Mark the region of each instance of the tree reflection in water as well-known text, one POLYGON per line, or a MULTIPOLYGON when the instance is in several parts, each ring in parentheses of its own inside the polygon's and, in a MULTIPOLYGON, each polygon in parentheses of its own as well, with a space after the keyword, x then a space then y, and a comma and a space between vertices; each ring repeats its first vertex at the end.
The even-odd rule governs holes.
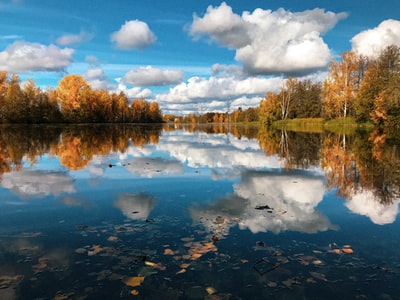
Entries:
POLYGON ((347 134, 343 133, 317 132, 319 133, 299 132, 261 128, 256 126, 212 125, 173 125, 167 124, 163 126, 111 125, 44 126, 0 126, 0 176, 5 173, 20 170, 24 159, 34 166, 39 157, 44 155, 57 156, 63 166, 69 170, 82 170, 97 155, 105 155, 113 152, 124 153, 130 145, 141 147, 148 144, 157 144, 163 131, 183 130, 190 132, 202 132, 208 134, 217 134, 232 135, 237 138, 245 137, 251 139, 258 139, 259 144, 267 156, 278 156, 285 169, 305 169, 321 167, 325 175, 327 188, 336 190, 338 195, 347 199, 359 198, 365 195, 380 203, 389 205, 399 197, 400 175, 398 168, 400 162, 399 145, 399 139, 377 130, 370 133, 360 131, 347 134))

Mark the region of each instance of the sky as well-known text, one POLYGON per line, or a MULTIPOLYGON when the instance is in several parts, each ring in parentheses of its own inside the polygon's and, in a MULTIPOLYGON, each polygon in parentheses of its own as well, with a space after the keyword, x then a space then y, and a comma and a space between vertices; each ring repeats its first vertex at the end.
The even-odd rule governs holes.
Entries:
POLYGON ((210 112, 231 112, 240 107, 244 109, 258 105, 268 92, 278 92, 285 78, 290 76, 322 82, 326 78, 327 68, 332 59, 340 59, 340 54, 350 50, 372 57, 378 55, 381 50, 391 44, 400 45, 400 2, 396 0, 377 1, 367 0, 336 1, 320 0, 280 0, 231 0, 222 1, 184 0, 159 0, 145 1, 123 0, 113 1, 77 0, 62 1, 46 0, 0 0, 0 69, 20 76, 21 80, 32 79, 43 89, 56 87, 59 81, 67 74, 79 74, 95 89, 105 89, 111 92, 124 92, 130 99, 143 98, 148 101, 157 101, 164 114, 186 115, 210 112))

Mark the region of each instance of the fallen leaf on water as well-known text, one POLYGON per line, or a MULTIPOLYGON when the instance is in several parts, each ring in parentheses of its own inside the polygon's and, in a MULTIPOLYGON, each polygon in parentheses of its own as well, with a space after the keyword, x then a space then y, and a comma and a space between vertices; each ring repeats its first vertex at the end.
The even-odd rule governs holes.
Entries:
POLYGON ((119 238, 115 236, 111 236, 106 240, 111 241, 117 241, 118 239, 119 238))
POLYGON ((329 253, 341 254, 342 252, 340 249, 336 248, 334 249, 328 250, 329 253))
POLYGON ((98 245, 93 245, 92 248, 93 250, 88 251, 88 256, 92 256, 97 254, 102 251, 102 248, 98 245))
POLYGON ((143 276, 137 276, 135 277, 128 277, 123 279, 123 282, 125 285, 133 287, 140 286, 142 282, 143 282, 145 277, 143 276))
POLYGON ((145 263, 144 261, 145 265, 153 267, 155 267, 157 264, 153 262, 149 261, 145 261, 145 263))
POLYGON ((191 255, 191 260, 196 260, 202 256, 203 255, 199 253, 195 253, 191 255))
POLYGON ((208 287, 207 286, 206 291, 209 295, 212 295, 216 293, 218 291, 214 288, 212 287, 208 287))
POLYGON ((179 266, 183 269, 185 269, 189 267, 191 265, 188 263, 183 263, 179 266))
POLYGON ((316 272, 309 272, 311 276, 317 279, 324 281, 328 281, 325 276, 324 274, 316 272))
POLYGON ((322 265, 323 263, 321 260, 317 259, 311 262, 315 265, 322 265))
POLYGON ((156 263, 149 261, 145 261, 145 263, 144 261, 145 265, 155 268, 156 268, 163 271, 164 270, 167 268, 160 263, 156 263))
POLYGON ((244 264, 250 262, 246 259, 241 259, 241 262, 244 264))
POLYGON ((164 250, 164 255, 174 255, 175 253, 172 249, 168 248, 164 250))
POLYGON ((139 295, 139 291, 138 291, 134 289, 134 290, 131 291, 130 294, 135 296, 138 295, 139 295))
POLYGON ((192 237, 185 237, 180 239, 182 240, 180 241, 189 242, 190 242, 194 240, 194 238, 192 237))
POLYGON ((350 254, 352 254, 354 251, 350 248, 343 248, 341 249, 343 253, 350 254))
POLYGON ((176 274, 181 274, 186 272, 186 269, 182 268, 184 269, 179 270, 176 274))

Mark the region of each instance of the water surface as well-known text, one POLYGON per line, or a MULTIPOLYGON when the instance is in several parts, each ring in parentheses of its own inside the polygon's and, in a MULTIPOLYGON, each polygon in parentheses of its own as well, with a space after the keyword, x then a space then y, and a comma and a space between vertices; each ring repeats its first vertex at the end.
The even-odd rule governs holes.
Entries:
POLYGON ((400 248, 398 210, 400 178, 398 140, 376 132, 347 134, 317 133, 298 133, 261 129, 254 127, 195 127, 84 126, 72 127, 0 127, 0 299, 399 299, 400 248))

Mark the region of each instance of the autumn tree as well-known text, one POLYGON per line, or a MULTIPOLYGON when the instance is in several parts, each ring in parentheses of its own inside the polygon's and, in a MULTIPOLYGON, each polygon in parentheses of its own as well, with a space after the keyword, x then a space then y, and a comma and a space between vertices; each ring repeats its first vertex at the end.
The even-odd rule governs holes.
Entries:
POLYGON ((398 114, 398 91, 400 71, 400 47, 393 45, 384 49, 380 54, 377 59, 371 60, 367 68, 364 79, 362 81, 355 103, 355 114, 358 121, 367 121, 371 119, 378 125, 386 124, 387 114, 391 116, 391 119, 396 119, 396 114, 398 114))
POLYGON ((60 81, 55 91, 55 94, 60 105, 62 113, 66 122, 81 122, 80 114, 81 115, 86 113, 80 109, 87 109, 85 106, 88 100, 87 98, 91 92, 91 88, 82 76, 76 75, 67 75, 60 81))
POLYGON ((325 114, 326 118, 346 118, 353 107, 353 102, 356 97, 363 74, 363 70, 359 68, 364 65, 360 62, 361 58, 354 51, 349 51, 341 54, 341 61, 332 61, 330 65, 328 76, 324 83, 323 92, 323 98, 325 114))
POLYGON ((23 95, 20 84, 20 79, 17 75, 13 74, 9 80, 6 91, 5 97, 4 118, 6 122, 13 123, 27 123, 28 103, 27 99, 23 95))
POLYGON ((282 121, 288 118, 292 104, 294 97, 294 95, 295 87, 297 83, 297 79, 293 78, 288 78, 285 82, 281 89, 280 94, 281 117, 282 121))
POLYGON ((269 126, 270 125, 274 122, 280 119, 281 115, 281 107, 279 95, 276 94, 272 92, 269 92, 266 97, 267 98, 263 99, 260 103, 259 112, 259 119, 261 123, 269 126))

